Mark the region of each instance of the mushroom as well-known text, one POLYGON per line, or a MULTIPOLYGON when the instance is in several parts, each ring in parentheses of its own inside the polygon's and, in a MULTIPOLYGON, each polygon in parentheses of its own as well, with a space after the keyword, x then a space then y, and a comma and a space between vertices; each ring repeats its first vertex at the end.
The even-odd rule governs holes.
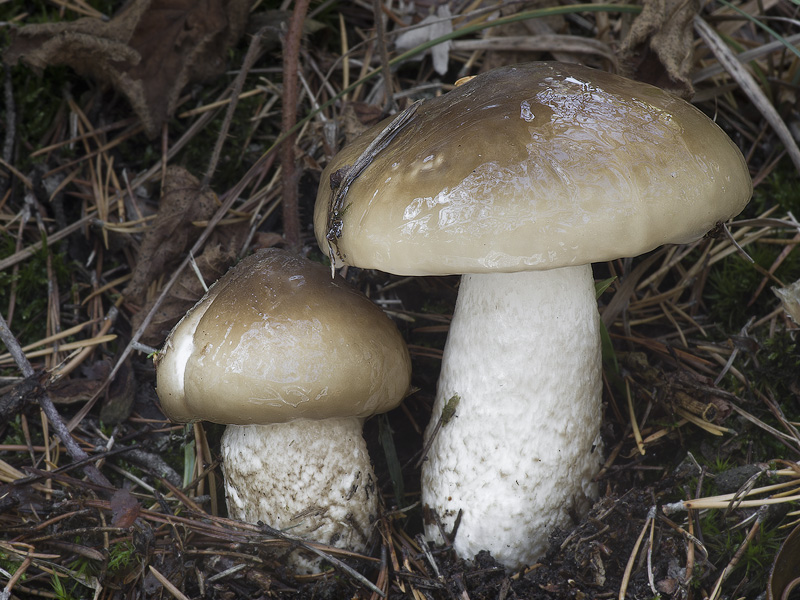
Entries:
MULTIPOLYGON (((156 360, 157 390, 165 415, 178 422, 205 420, 228 425, 222 437, 221 452, 229 516, 249 522, 261 521, 298 537, 354 551, 364 551, 378 507, 375 479, 362 432, 365 417, 392 409, 401 401, 410 385, 410 358, 401 334, 382 310, 340 278, 332 279, 326 267, 276 249, 258 251, 227 272, 172 330, 156 360)), ((299 569, 314 570, 319 562, 294 554, 292 560, 299 569)))
MULTIPOLYGON (((319 245, 337 262, 404 275, 463 274, 442 362, 437 394, 425 439, 432 444, 422 470, 422 500, 450 529, 461 514, 453 548, 463 559, 485 549, 510 568, 532 562, 548 548, 548 535, 586 513, 597 492, 595 478, 601 464, 601 378, 599 322, 590 263, 643 254, 663 244, 691 242, 743 210, 753 188, 743 155, 721 129, 695 107, 655 87, 577 65, 544 62, 511 66, 483 73, 442 96, 412 105, 403 113, 372 128, 335 156, 324 172, 315 210, 315 229, 319 245)), ((427 536, 439 541, 440 526, 428 519, 427 536)))

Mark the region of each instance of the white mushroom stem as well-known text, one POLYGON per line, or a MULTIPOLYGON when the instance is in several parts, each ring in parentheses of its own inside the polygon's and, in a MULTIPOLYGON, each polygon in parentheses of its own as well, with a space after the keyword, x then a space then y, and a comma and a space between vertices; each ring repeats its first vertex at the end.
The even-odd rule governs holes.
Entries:
MULTIPOLYGON (((592 480, 602 463, 599 435, 601 419, 601 350, 598 315, 591 269, 589 265, 541 271, 463 276, 445 350, 432 418, 425 435, 429 440, 448 400, 456 394, 460 397, 454 416, 437 431, 422 470, 423 502, 435 511, 448 532, 452 528, 459 512, 463 512, 453 547, 459 556, 470 560, 479 550, 489 550, 498 561, 513 569, 532 562, 548 549, 548 537, 556 527, 569 527, 577 516, 586 513, 597 490, 592 480)), ((426 522, 427 537, 441 541, 436 523, 426 522)))
MULTIPOLYGON (((268 425, 229 425, 223 435, 221 446, 228 510, 232 518, 254 523, 261 521, 292 536, 358 552, 364 552, 378 509, 375 479, 362 432, 363 418, 336 418, 319 421, 304 420, 268 425)), ((312 572, 319 568, 319 559, 296 554, 291 557, 294 567, 312 572)))

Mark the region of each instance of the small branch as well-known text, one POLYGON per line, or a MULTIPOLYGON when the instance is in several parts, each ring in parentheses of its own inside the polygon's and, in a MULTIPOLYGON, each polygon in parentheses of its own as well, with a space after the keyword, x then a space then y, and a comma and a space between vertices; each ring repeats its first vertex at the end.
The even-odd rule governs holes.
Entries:
MULTIPOLYGON (((70 433, 52 401, 46 391, 42 391, 38 396, 39 403, 51 426, 63 443, 70 457, 76 462, 90 460, 89 456, 80 448, 70 433)), ((4 317, 0 313, 0 337, 25 378, 33 377, 35 372, 15 337, 9 329, 4 317)), ((92 464, 85 464, 84 473, 95 484, 110 488, 114 487, 103 474, 92 464)))
POLYGON ((230 100, 222 126, 215 145, 209 165, 201 183, 201 188, 206 188, 209 184, 217 167, 225 141, 227 140, 234 113, 247 76, 254 63, 258 57, 261 49, 261 42, 266 28, 261 28, 253 37, 238 74, 232 86, 230 100))
POLYGON ((362 585, 381 597, 385 598, 386 594, 373 583, 347 564, 335 556, 325 551, 325 547, 287 534, 266 524, 259 523, 259 529, 267 534, 276 538, 289 541, 293 544, 311 553, 315 554, 324 560, 329 562, 346 573, 357 581, 362 585))
POLYGON ((376 40, 382 67, 382 75, 384 82, 384 88, 386 99, 384 104, 385 112, 390 113, 395 112, 397 107, 394 98, 394 89, 387 45, 386 38, 384 17, 381 5, 381 0, 373 0, 373 14, 376 32, 376 40))
POLYGON ((716 582, 711 596, 711 600, 717 600, 721 595, 721 586, 733 571, 741 559, 748 547, 755 537, 767 515, 767 506, 761 506, 756 513, 756 520, 744 540, 718 578, 716 582))
POLYGON ((423 101, 419 100, 396 115, 393 119, 367 147, 352 165, 346 165, 330 176, 331 197, 329 202, 326 235, 328 242, 328 254, 331 259, 331 266, 332 276, 338 260, 343 258, 338 249, 338 240, 342 235, 344 207, 344 202, 351 185, 355 180, 372 162, 377 154, 384 150, 394 138, 411 120, 423 101))
MULTIPOLYGON (((283 65, 282 128, 285 135, 295 126, 297 118, 299 52, 305 18, 310 0, 297 0, 289 23, 284 42, 283 65)), ((293 252, 299 252, 301 245, 301 232, 298 199, 298 175, 295 162, 295 145, 297 134, 291 133, 285 137, 281 158, 282 180, 282 206, 284 237, 289 250, 293 252)))
POLYGON ((13 151, 16 132, 16 116, 11 74, 11 66, 6 66, 4 73, 4 85, 5 119, 6 131, 3 144, 2 155, 3 160, 8 164, 13 164, 13 151))
POLYGON ((794 138, 788 126, 753 76, 736 58, 730 48, 713 28, 699 16, 695 16, 693 22, 695 30, 730 76, 734 79, 744 93, 772 127, 778 137, 783 143, 787 152, 796 168, 800 170, 800 148, 794 138))

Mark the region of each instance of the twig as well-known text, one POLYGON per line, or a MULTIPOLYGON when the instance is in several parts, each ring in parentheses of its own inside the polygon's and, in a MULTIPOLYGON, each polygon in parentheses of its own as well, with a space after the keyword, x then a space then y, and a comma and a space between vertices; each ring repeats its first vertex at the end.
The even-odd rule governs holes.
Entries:
POLYGON ((382 67, 382 75, 384 82, 385 100, 384 107, 386 113, 392 113, 396 111, 393 84, 386 39, 384 19, 381 0, 373 0, 372 4, 374 21, 376 33, 376 40, 382 67))
POLYGON ((434 573, 437 579, 441 579, 441 574, 437 564, 433 556, 427 543, 422 535, 417 535, 415 538, 416 542, 418 543, 424 554, 428 562, 431 566, 434 573))
POLYGON ((190 600, 182 592, 161 573, 151 565, 148 566, 151 573, 164 587, 176 600, 190 600))
POLYGON ((201 188, 207 188, 218 164, 224 144, 228 137, 228 134, 238 102, 241 96, 244 83, 251 68, 259 55, 262 39, 266 28, 261 28, 252 39, 240 70, 233 84, 227 109, 208 167, 201 183, 201 188))
POLYGON ((636 557, 643 539, 652 521, 654 520, 656 512, 655 507, 651 507, 649 511, 643 527, 635 543, 625 569, 619 591, 618 600, 623 600, 626 598, 627 590, 636 557))
MULTIPOLYGON (((73 438, 46 391, 42 391, 38 396, 39 403, 50 424, 64 445, 70 457, 76 462, 90 460, 89 456, 80 448, 73 438)), ((4 317, 0 313, 0 337, 13 357, 24 377, 28 378, 34 375, 35 371, 23 352, 19 343, 8 327, 4 317)), ((110 488, 114 488, 108 480, 93 464, 86 464, 83 469, 88 478, 95 484, 110 488)))
MULTIPOLYGON (((298 89, 299 51, 304 22, 310 0, 297 0, 289 23, 284 42, 283 63, 282 130, 286 134, 296 125, 298 89)), ((295 149, 296 133, 289 133, 285 139, 281 156, 282 180, 282 206, 284 237, 289 250, 293 252, 299 252, 301 244, 300 221, 297 184, 299 176, 295 167, 295 149)))
POLYGON ((734 54, 721 38, 718 33, 697 15, 693 22, 695 30, 726 70, 736 81, 744 93, 758 109, 783 143, 787 152, 796 168, 800 169, 800 149, 794 139, 788 127, 776 109, 768 99, 753 77, 742 64, 738 62, 734 54))
POLYGON ((374 593, 378 594, 381 598, 385 598, 386 594, 373 583, 343 561, 319 548, 314 544, 287 534, 266 524, 260 523, 259 529, 276 538, 289 541, 295 545, 307 551, 315 554, 321 558, 331 563, 336 567, 342 570, 365 587, 369 589, 374 593))
POLYGON ((337 241, 342 235, 343 222, 342 218, 347 209, 344 203, 351 184, 372 162, 376 156, 388 146, 394 138, 411 120, 421 104, 423 100, 418 100, 403 111, 397 114, 393 119, 366 148, 356 160, 353 165, 346 165, 330 176, 331 198, 329 203, 327 225, 328 254, 331 259, 332 275, 338 258, 342 258, 338 249, 337 241))
MULTIPOLYGON (((5 113, 4 121, 6 128, 2 151, 2 158, 6 164, 13 164, 13 156, 14 142, 16 134, 16 120, 12 78, 11 77, 11 68, 7 65, 4 71, 4 91, 5 113)), ((0 198, 4 195, 5 184, 0 190, 0 198)))
POLYGON ((757 516, 756 521, 747 535, 745 539, 735 553, 729 563, 722 572, 717 580, 713 591, 710 597, 711 600, 715 600, 719 598, 722 584, 730 575, 741 559, 745 551, 752 541, 759 530, 762 523, 766 517, 767 513, 767 507, 762 505, 757 512, 757 516))
POLYGON ((655 598, 659 595, 655 585, 654 578, 654 572, 652 558, 654 544, 655 522, 655 518, 650 519, 650 532, 647 544, 647 573, 649 586, 655 598))

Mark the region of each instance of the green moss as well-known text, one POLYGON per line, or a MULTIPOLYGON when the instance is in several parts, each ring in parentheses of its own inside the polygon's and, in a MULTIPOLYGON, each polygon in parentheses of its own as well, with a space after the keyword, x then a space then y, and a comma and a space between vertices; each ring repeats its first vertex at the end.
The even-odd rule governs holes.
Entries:
POLYGON ((108 566, 109 573, 116 575, 126 573, 135 563, 137 552, 133 544, 130 540, 124 540, 114 544, 110 547, 108 566))
MULTIPOLYGON (((754 597, 763 590, 763 573, 768 571, 780 546, 782 533, 775 526, 762 523, 757 533, 748 544, 728 578, 727 586, 742 584, 737 591, 737 597, 747 598, 754 597)), ((744 516, 740 513, 725 520, 723 509, 707 512, 706 517, 701 520, 701 529, 710 561, 721 569, 728 565, 742 545, 752 526, 752 522, 738 528, 733 529, 744 516)))
MULTIPOLYGON (((223 150, 212 181, 212 188, 217 189, 225 189, 237 183, 246 169, 269 147, 280 132, 269 127, 278 121, 274 119, 267 119, 261 122, 259 131, 255 131, 256 124, 252 120, 263 100, 263 96, 254 96, 240 99, 234 113, 223 150)), ((225 115, 227 107, 223 107, 211 122, 195 135, 191 144, 187 145, 177 160, 193 173, 201 174, 206 172, 211 154, 210 149, 215 147, 225 115)), ((191 120, 173 118, 170 122, 170 135, 176 140, 191 124, 191 120)), ((219 89, 209 88, 206 92, 195 104, 198 108, 216 100, 219 89)), ((239 64, 241 58, 231 60, 230 64, 239 64)), ((254 81, 243 88, 248 89, 248 85, 256 85, 254 81)), ((188 110, 187 106, 180 110, 188 110)))
MULTIPOLYGON (((753 373, 752 380, 769 386, 767 391, 774 397, 780 399, 791 399, 794 395, 794 390, 800 376, 800 351, 796 337, 786 330, 777 330, 771 337, 761 340, 761 350, 757 353, 758 363, 753 366, 753 373)), ((791 421, 797 421, 800 416, 796 402, 786 402, 786 406, 782 408, 787 412, 786 416, 791 421)))
MULTIPOLYGON (((65 104, 64 95, 66 90, 82 92, 86 84, 68 67, 60 66, 48 67, 41 76, 35 76, 32 70, 23 64, 11 68, 12 86, 14 90, 17 133, 17 138, 26 141, 35 151, 45 143, 46 134, 59 119, 57 115, 65 104)), ((15 166, 23 172, 27 171, 33 162, 28 156, 29 152, 20 152, 15 166)))
MULTIPOLYGON (((779 243, 763 243, 757 242, 748 245, 745 249, 749 256, 753 258, 760 270, 737 253, 729 256, 711 268, 704 297, 714 322, 722 324, 726 333, 738 333, 750 317, 759 317, 769 313, 777 304, 777 300, 768 288, 778 284, 773 280, 767 281, 767 287, 751 305, 753 295, 769 270, 786 247, 779 243)), ((756 218, 772 208, 771 217, 780 218, 790 211, 796 215, 800 209, 800 175, 788 161, 784 161, 755 189, 753 198, 741 217, 756 218)), ((773 276, 787 285, 800 279, 800 253, 792 250, 782 261, 773 276)), ((774 230, 770 237, 790 241, 796 232, 788 228, 774 230)))
MULTIPOLYGON (((729 331, 737 331, 744 325, 751 314, 755 314, 748 306, 753 294, 764 276, 744 258, 736 254, 725 259, 710 271, 705 299, 714 322, 721 323, 729 331)), ((753 245, 747 248, 750 255, 758 265, 767 269, 777 254, 770 248, 759 245, 753 245)))
MULTIPOLYGON (((705 292, 705 300, 714 322, 722 324, 728 333, 738 333, 750 317, 757 317, 769 313, 778 301, 768 288, 775 285, 774 281, 769 281, 766 289, 753 301, 753 296, 765 276, 764 272, 769 270, 783 249, 782 245, 753 243, 746 247, 749 255, 762 270, 757 268, 738 253, 727 257, 711 269, 705 292)), ((784 260, 774 274, 781 282, 792 282, 800 278, 800 253, 792 252, 784 260)))
MULTIPOLYGON (((699 522, 699 534, 709 555, 708 561, 717 567, 717 571, 699 572, 693 580, 694 585, 708 585, 715 580, 720 570, 726 567, 741 547, 753 525, 754 521, 742 522, 753 514, 754 509, 739 509, 728 513, 723 509, 710 509, 698 512, 699 522)), ((738 560, 737 565, 722 590, 743 582, 736 597, 755 597, 760 591, 757 586, 763 586, 763 573, 769 569, 785 533, 774 519, 767 518, 738 560)), ((715 475, 720 475, 745 466, 730 458, 717 457, 706 461, 699 453, 697 459, 708 468, 708 475, 704 477, 699 497, 713 496, 722 493, 729 493, 730 489, 721 489, 717 487, 715 475)), ((762 474, 755 483, 756 487, 780 481, 762 474)), ((697 489, 698 479, 692 478, 687 485, 687 489, 697 489)), ((748 476, 746 472, 738 476, 743 484, 748 476)))
MULTIPOLYGON (((12 291, 15 291, 15 311, 12 326, 15 334, 23 346, 46 336, 46 313, 48 302, 48 287, 49 283, 47 262, 49 257, 55 283, 61 285, 69 281, 69 269, 62 254, 51 251, 44 238, 42 247, 29 258, 21 262, 16 273, 11 269, 0 272, 0 306, 5 313, 9 305, 12 291)), ((13 255, 16 250, 15 240, 8 233, 0 232, 0 259, 13 255)))
POLYGON ((790 211, 796 215, 800 210, 800 174, 788 160, 784 160, 768 177, 755 188, 753 197, 747 209, 747 214, 753 216, 762 215, 768 208, 778 207, 779 215, 790 211))
MULTIPOLYGON (((19 446, 23 446, 27 445, 28 441, 25 435, 22 426, 21 417, 18 413, 13 420, 9 420, 4 423, 5 427, 5 435, 1 439, 3 445, 19 446)), ((31 438, 30 440, 33 445, 38 445, 42 443, 41 430, 34 428, 30 433, 31 438)))
MULTIPOLYGON (((0 568, 12 575, 15 573, 22 563, 22 562, 17 555, 0 551, 0 568)), ((24 581, 28 578, 27 573, 21 576, 21 580, 24 581)))

